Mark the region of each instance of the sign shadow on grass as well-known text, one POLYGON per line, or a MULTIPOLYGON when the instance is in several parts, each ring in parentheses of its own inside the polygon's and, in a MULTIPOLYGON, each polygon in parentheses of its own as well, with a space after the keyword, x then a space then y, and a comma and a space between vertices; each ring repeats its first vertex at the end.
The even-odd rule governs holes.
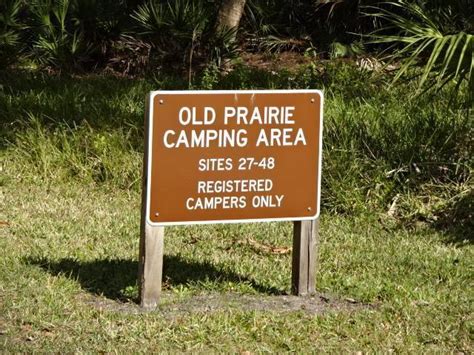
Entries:
MULTIPOLYGON (((93 294, 102 296, 117 301, 126 301, 131 298, 126 291, 130 288, 136 288, 137 280, 138 262, 134 260, 122 259, 106 259, 87 261, 81 261, 70 258, 55 260, 32 258, 25 258, 25 264, 38 266, 52 275, 57 276, 62 276, 78 281, 83 289, 93 294)), ((164 263, 163 278, 169 286, 174 287, 181 285, 191 284, 200 281, 209 280, 221 283, 233 282, 238 283, 246 283, 259 293, 270 295, 282 295, 286 292, 277 288, 261 284, 254 280, 228 270, 222 270, 208 262, 199 262, 187 260, 179 256, 164 256, 164 263)))

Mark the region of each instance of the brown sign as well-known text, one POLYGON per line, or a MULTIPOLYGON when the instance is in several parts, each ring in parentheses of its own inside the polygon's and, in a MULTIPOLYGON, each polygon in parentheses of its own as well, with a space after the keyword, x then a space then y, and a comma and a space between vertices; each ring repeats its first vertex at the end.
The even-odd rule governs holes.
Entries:
POLYGON ((155 91, 149 95, 148 122, 148 149, 146 213, 148 223, 155 225, 172 225, 196 223, 241 222, 275 220, 302 220, 316 218, 319 214, 322 130, 322 114, 323 94, 318 90, 258 91, 155 91))

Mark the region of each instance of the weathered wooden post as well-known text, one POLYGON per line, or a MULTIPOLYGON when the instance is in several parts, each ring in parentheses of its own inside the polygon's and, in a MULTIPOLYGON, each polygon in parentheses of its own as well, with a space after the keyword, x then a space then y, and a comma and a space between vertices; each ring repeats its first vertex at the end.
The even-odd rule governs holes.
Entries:
POLYGON ((302 296, 314 294, 315 292, 315 279, 318 261, 319 237, 319 218, 313 220, 294 222, 293 241, 292 268, 292 277, 291 288, 294 295, 302 296))
POLYGON ((148 309, 154 309, 158 304, 160 299, 161 293, 163 262, 164 238, 164 227, 155 227, 147 225, 145 224, 142 228, 140 244, 139 267, 139 287, 140 303, 141 307, 148 309))
POLYGON ((158 305, 161 293, 164 244, 164 231, 165 227, 157 226, 153 226, 148 223, 147 216, 148 173, 149 161, 149 144, 148 135, 150 115, 149 111, 151 103, 150 100, 150 95, 148 95, 146 103, 144 127, 145 135, 145 140, 142 181, 142 201, 140 233, 139 260, 138 280, 140 304, 142 308, 153 309, 158 305))

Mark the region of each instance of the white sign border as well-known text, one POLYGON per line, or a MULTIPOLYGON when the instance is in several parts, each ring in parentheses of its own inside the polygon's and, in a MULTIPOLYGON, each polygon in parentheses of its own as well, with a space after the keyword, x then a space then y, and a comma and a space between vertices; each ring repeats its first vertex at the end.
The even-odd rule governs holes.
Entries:
POLYGON ((147 191, 146 196, 146 223, 151 226, 158 227, 187 225, 198 224, 221 224, 244 223, 269 222, 291 221, 312 220, 317 219, 320 214, 321 181, 322 163, 322 142, 323 122, 324 96, 322 90, 312 89, 298 89, 290 90, 285 90, 163 90, 153 91, 148 94, 148 112, 146 112, 148 125, 147 129, 148 133, 147 152, 147 168, 146 187, 147 191), (153 103, 156 95, 197 94, 232 94, 236 95, 243 94, 290 94, 293 93, 311 93, 320 95, 320 119, 319 142, 319 161, 318 174, 316 183, 318 187, 317 206, 317 212, 314 216, 298 217, 267 218, 251 219, 212 220, 189 221, 167 222, 153 222, 150 218, 150 212, 151 172, 151 167, 153 147, 152 145, 153 127, 153 103))

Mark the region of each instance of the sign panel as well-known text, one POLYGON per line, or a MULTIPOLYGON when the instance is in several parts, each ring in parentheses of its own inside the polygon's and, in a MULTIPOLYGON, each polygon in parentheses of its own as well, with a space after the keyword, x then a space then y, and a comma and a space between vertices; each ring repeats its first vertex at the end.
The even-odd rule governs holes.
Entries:
POLYGON ((149 224, 158 226, 201 223, 246 222, 276 220, 306 220, 318 217, 320 196, 323 96, 319 90, 291 90, 269 91, 256 90, 252 91, 155 91, 150 94, 148 110, 148 149, 146 215, 149 224))

